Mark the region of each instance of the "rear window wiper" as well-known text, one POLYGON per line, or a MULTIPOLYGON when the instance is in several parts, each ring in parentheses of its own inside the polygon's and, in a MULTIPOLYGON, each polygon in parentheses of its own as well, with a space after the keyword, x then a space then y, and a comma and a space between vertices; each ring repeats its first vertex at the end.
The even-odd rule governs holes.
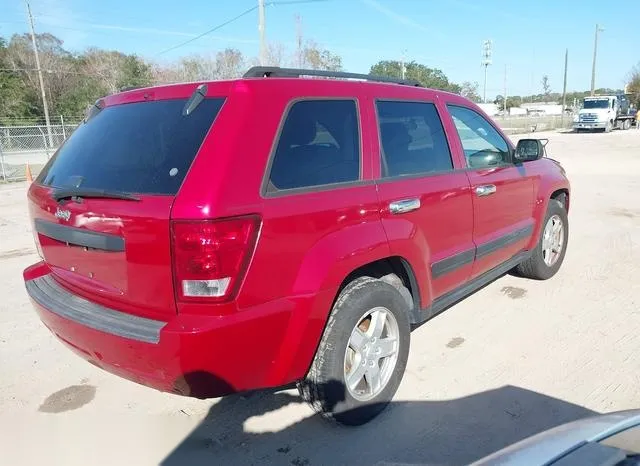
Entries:
POLYGON ((65 199, 80 200, 84 198, 93 198, 116 199, 136 201, 140 201, 140 198, 130 193, 104 190, 94 189, 81 189, 75 188, 73 189, 58 189, 53 192, 52 197, 58 202, 65 199))

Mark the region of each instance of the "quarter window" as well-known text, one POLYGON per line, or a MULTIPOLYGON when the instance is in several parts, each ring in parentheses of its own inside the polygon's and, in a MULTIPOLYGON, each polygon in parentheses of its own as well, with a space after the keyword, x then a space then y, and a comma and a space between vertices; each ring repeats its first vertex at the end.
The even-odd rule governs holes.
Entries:
POLYGON ((463 147, 467 165, 472 168, 486 168, 498 166, 511 163, 511 157, 508 144, 489 122, 478 113, 470 109, 464 107, 449 105, 448 108, 452 117, 463 147))
POLYGON ((356 103, 352 100, 309 100, 297 102, 291 106, 282 129, 271 167, 269 188, 270 192, 356 181, 360 178, 360 141, 356 103))
POLYGON ((442 124, 434 104, 430 103, 387 101, 379 101, 377 107, 382 153, 382 170, 383 176, 390 177, 448 171, 453 170, 453 164, 442 124))

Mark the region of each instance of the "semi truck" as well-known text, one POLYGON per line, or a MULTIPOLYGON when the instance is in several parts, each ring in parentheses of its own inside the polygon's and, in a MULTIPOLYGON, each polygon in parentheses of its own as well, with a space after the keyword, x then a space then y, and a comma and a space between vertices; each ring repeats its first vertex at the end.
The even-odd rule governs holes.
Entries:
POLYGON ((606 132, 616 129, 626 130, 630 128, 634 122, 637 110, 631 109, 629 99, 623 94, 616 95, 607 95, 584 97, 580 110, 574 117, 573 128, 575 132, 598 130, 606 132))

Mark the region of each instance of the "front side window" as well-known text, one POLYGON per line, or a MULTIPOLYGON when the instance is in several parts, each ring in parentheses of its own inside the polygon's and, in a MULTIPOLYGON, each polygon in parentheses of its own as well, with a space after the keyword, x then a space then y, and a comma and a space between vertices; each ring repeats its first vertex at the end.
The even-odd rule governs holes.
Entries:
POLYGON ((357 107, 354 100, 309 100, 296 102, 291 106, 281 131, 271 168, 268 191, 273 192, 285 190, 314 187, 356 181, 360 179, 360 142, 357 107))
POLYGON ((489 168, 511 163, 511 156, 508 144, 504 139, 486 119, 478 113, 468 108, 459 106, 449 105, 448 108, 455 124, 456 129, 461 141, 468 166, 472 168, 489 168))
POLYGON ((382 172, 384 177, 391 177, 449 171, 453 169, 452 159, 442 124, 434 104, 430 103, 391 101, 379 101, 377 106, 380 140, 382 151, 382 172))

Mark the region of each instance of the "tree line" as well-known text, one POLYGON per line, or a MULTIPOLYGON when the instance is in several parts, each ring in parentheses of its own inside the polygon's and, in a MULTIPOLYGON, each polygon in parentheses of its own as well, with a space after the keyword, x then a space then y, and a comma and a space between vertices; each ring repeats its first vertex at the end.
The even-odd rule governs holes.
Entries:
MULTIPOLYGON (((170 63, 157 63, 137 55, 91 47, 77 54, 65 49, 62 40, 49 33, 36 34, 44 84, 50 115, 80 118, 87 107, 101 97, 129 87, 138 87, 179 82, 236 78, 240 76, 250 67, 259 63, 258 58, 246 56, 237 49, 229 48, 210 54, 190 55, 170 63)), ((30 34, 17 34, 8 39, 0 36, 0 124, 42 124, 44 119, 44 112, 36 66, 30 34)), ((268 44, 266 60, 267 65, 338 71, 343 69, 342 58, 309 39, 300 39, 296 50, 291 53, 281 44, 268 44)), ((424 86, 456 92, 479 102, 478 83, 465 82, 459 85, 450 81, 442 71, 414 62, 404 64, 406 78, 417 80, 424 86)), ((398 77, 402 76, 402 64, 398 61, 381 61, 371 67, 370 72, 381 75, 398 77)))
MULTIPOLYGON (((77 54, 66 50, 62 40, 47 32, 36 35, 44 84, 50 115, 80 118, 87 107, 100 97, 128 88, 180 82, 237 78, 249 67, 258 64, 258 58, 246 56, 237 49, 229 48, 213 53, 187 56, 170 63, 157 63, 137 55, 91 47, 77 54)), ((28 34, 17 34, 8 39, 0 37, 0 124, 43 124, 44 114, 31 38, 28 34)), ((458 93, 476 102, 481 102, 477 82, 454 83, 440 70, 412 61, 405 63, 392 60, 382 60, 370 67, 370 74, 397 77, 416 80, 426 87, 458 93)), ((281 44, 268 44, 266 60, 268 65, 339 71, 343 69, 341 57, 322 47, 311 39, 300 39, 296 50, 291 53, 281 44)), ((525 97, 516 96, 507 98, 507 108, 530 101, 535 102, 561 99, 559 94, 550 92, 547 79, 543 94, 525 97)), ((636 71, 635 89, 640 99, 640 72, 636 71)), ((586 93, 569 93, 566 102, 583 97, 586 93)), ((495 103, 500 103, 503 97, 499 96, 495 103)))

